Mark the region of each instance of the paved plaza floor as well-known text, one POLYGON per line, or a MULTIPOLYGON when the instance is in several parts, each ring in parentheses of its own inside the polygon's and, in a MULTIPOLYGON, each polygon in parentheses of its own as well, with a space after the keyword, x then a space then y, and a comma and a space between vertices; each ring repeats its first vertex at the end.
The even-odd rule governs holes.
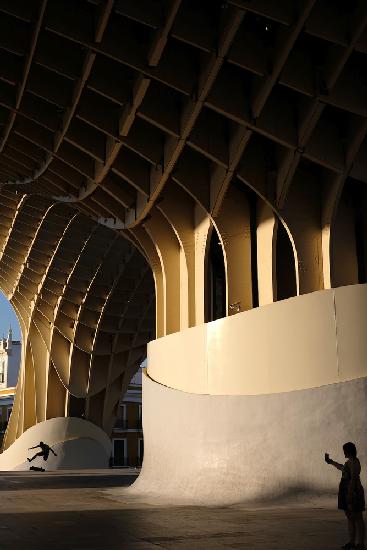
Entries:
POLYGON ((331 503, 300 506, 286 505, 249 509, 242 505, 221 507, 173 506, 139 502, 113 488, 129 486, 137 476, 135 470, 110 470, 106 471, 60 472, 55 473, 9 472, 0 473, 0 549, 16 549, 27 550, 40 549, 103 550, 107 549, 146 550, 170 549, 185 550, 203 549, 294 550, 337 550, 345 540, 344 516, 331 503))

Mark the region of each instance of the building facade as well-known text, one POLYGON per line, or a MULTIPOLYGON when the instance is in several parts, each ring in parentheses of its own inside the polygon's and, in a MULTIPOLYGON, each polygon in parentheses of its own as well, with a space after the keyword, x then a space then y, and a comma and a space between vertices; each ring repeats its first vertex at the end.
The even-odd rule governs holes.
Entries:
POLYGON ((7 337, 0 340, 0 389, 9 388, 13 388, 16 386, 21 362, 21 341, 13 340, 12 335, 12 330, 10 326, 7 337))
POLYGON ((13 340, 12 335, 12 330, 10 326, 7 337, 0 340, 0 425, 1 441, 6 430, 12 410, 21 361, 21 341, 13 340))
POLYGON ((112 456, 111 465, 114 467, 122 467, 126 466, 135 467, 141 467, 143 461, 144 449, 144 444, 142 426, 142 373, 140 368, 130 381, 128 389, 121 399, 119 406, 116 423, 112 432, 112 456))
POLYGON ((0 389, 0 439, 2 444, 3 439, 10 417, 12 411, 15 394, 15 387, 0 389))

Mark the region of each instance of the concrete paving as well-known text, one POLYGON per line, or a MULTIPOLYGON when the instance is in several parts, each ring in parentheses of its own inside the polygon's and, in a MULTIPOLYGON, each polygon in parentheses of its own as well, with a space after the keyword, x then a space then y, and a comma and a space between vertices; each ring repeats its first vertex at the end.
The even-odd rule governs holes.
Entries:
POLYGON ((109 470, 98 471, 39 473, 27 472, 0 472, 0 550, 11 549, 29 550, 45 548, 54 549, 89 550, 152 550, 162 549, 193 550, 197 549, 214 550, 219 549, 278 550, 331 550, 339 548, 345 540, 345 522, 343 514, 335 509, 335 501, 319 501, 312 504, 298 503, 252 509, 242 505, 222 507, 174 506, 164 504, 140 501, 131 497, 126 489, 134 480, 137 474, 135 470, 109 470))

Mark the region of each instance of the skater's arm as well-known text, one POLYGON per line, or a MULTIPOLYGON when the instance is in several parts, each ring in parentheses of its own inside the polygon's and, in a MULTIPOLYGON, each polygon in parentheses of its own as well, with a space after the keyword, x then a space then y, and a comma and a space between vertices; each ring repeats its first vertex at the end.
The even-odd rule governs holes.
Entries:
POLYGON ((37 445, 35 446, 27 449, 30 450, 35 449, 40 447, 40 445, 37 445))
POLYGON ((50 449, 51 451, 54 455, 54 456, 58 456, 57 455, 51 447, 50 449))

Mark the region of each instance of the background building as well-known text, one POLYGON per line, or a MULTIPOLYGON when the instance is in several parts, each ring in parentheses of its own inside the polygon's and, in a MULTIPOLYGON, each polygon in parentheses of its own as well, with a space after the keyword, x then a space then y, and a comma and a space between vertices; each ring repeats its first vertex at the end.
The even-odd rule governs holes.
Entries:
POLYGON ((119 404, 118 414, 115 426, 112 432, 112 466, 117 467, 129 466, 136 467, 140 467, 142 463, 144 451, 144 447, 142 425, 142 373, 140 369, 133 377, 127 391, 123 396, 119 404))
MULTIPOLYGON (((122 467, 127 466, 140 467, 142 463, 144 450, 142 424, 142 373, 140 368, 132 378, 126 392, 122 397, 119 404, 116 422, 111 435, 112 443, 112 455, 111 465, 115 467, 122 467)), ((21 341, 12 340, 12 330, 10 326, 7 338, 0 339, 0 441, 2 441, 12 410, 21 361, 21 341)))
POLYGON ((6 429, 12 410, 15 392, 21 360, 21 341, 15 340, 12 339, 12 330, 10 326, 7 338, 3 337, 0 341, 0 426, 1 440, 6 429))
POLYGON ((12 337, 12 330, 10 326, 7 338, 3 337, 0 341, 0 388, 6 388, 15 387, 17 383, 21 358, 21 341, 13 340, 12 337))

